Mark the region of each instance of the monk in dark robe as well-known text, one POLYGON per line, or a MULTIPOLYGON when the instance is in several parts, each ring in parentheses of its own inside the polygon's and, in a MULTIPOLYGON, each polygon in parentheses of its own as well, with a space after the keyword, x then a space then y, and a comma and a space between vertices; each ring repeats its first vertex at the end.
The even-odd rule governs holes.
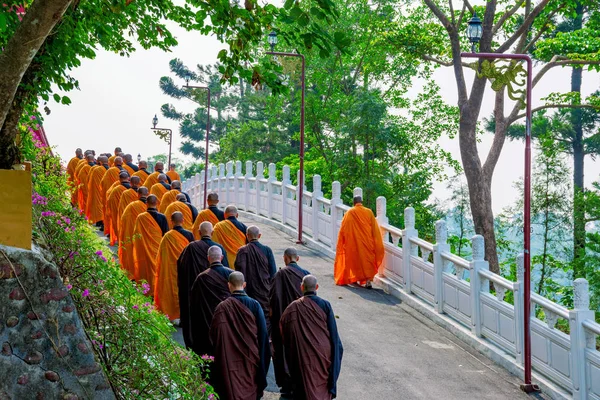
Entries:
POLYGON ((210 264, 208 260, 208 251, 210 247, 217 246, 221 248, 223 256, 222 262, 225 267, 229 267, 227 260, 226 253, 222 246, 212 241, 211 238, 213 230, 213 226, 210 222, 206 222, 200 225, 201 239, 191 243, 184 249, 177 262, 177 277, 179 292, 180 318, 180 327, 182 328, 184 341, 187 348, 192 348, 192 341, 190 323, 190 308, 189 301, 191 288, 198 275, 209 268, 210 264))
POLYGON ((296 248, 290 247, 285 250, 283 257, 286 266, 278 270, 273 279, 270 294, 270 315, 271 326, 275 328, 271 330, 271 336, 273 348, 273 360, 276 382, 280 389, 282 396, 291 396, 291 379, 289 375, 289 370, 285 362, 283 344, 279 327, 281 316, 289 304, 296 300, 302 296, 301 286, 303 277, 311 273, 297 265, 299 258, 296 248))
POLYGON ((143 160, 141 160, 138 165, 139 170, 132 175, 140 178, 141 182, 143 186, 146 180, 150 175, 150 174, 147 170, 147 162, 143 160))
POLYGON ((260 400, 267 385, 266 377, 270 360, 269 338, 266 327, 265 317, 259 303, 244 293, 245 282, 243 274, 237 271, 229 275, 228 286, 232 296, 222 302, 216 307, 209 333, 214 352, 215 360, 211 383, 220 399, 251 400, 260 400))
POLYGON ((192 350, 199 355, 213 355, 213 349, 210 342, 209 335, 210 325, 216 308, 220 302, 230 297, 230 293, 228 289, 228 279, 230 274, 235 271, 223 266, 221 262, 223 255, 219 246, 211 246, 208 251, 208 260, 210 263, 210 267, 198 275, 192 287, 190 294, 190 310, 193 310, 190 321, 191 325, 192 350))
POLYGON ((336 397, 337 391, 337 381, 340 372, 343 350, 342 344, 338 335, 335 317, 329 302, 317 296, 316 292, 318 288, 317 279, 312 275, 306 275, 302 281, 303 297, 291 303, 284 312, 281 318, 280 325, 285 351, 285 357, 289 370, 292 382, 293 400, 328 400, 336 397))
POLYGON ((201 211, 196 218, 193 226, 192 231, 197 240, 200 238, 199 231, 199 227, 202 222, 209 221, 214 226, 221 221, 225 219, 224 212, 217 208, 219 201, 218 195, 216 192, 212 192, 207 195, 207 200, 208 208, 201 211))
MULTIPOLYGON (((243 246, 239 249, 235 262, 235 270, 241 272, 246 278, 247 284, 246 291, 250 297, 258 301, 263 309, 266 316, 270 315, 269 296, 273 278, 277 270, 272 250, 268 246, 264 245, 259 242, 261 235, 259 228, 255 226, 248 227, 246 236, 249 243, 243 246)), ((270 321, 266 324, 270 327, 270 321)))

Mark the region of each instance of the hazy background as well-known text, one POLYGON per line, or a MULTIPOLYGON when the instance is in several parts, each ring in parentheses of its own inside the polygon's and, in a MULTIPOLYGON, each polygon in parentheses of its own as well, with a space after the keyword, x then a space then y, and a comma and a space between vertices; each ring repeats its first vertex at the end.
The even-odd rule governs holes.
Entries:
MULTIPOLYGON (((225 46, 214 38, 203 36, 195 32, 188 32, 176 26, 170 27, 180 44, 169 53, 158 50, 139 50, 127 58, 99 50, 95 60, 83 60, 82 65, 70 73, 79 81, 81 90, 67 93, 73 103, 69 106, 59 105, 51 100, 48 104, 52 114, 45 116, 44 126, 50 143, 66 161, 73 156, 75 148, 94 149, 98 152, 113 152, 115 146, 119 146, 127 153, 131 153, 135 158, 139 152, 143 158, 168 152, 168 145, 154 135, 150 129, 153 116, 158 113, 160 127, 174 129, 173 156, 183 158, 177 149, 180 143, 177 123, 160 116, 160 106, 165 103, 174 103, 179 111, 192 111, 195 105, 189 100, 174 100, 161 93, 158 84, 160 77, 169 75, 169 61, 173 58, 179 58, 188 66, 216 63, 216 53, 225 46)), ((495 170, 492 192, 494 201, 493 207, 496 212, 513 202, 517 193, 512 184, 523 175, 524 146, 522 142, 507 142, 495 170)), ((570 69, 556 68, 545 75, 544 79, 534 88, 534 107, 541 104, 540 99, 553 91, 568 91, 570 84, 570 69)), ((435 74, 435 79, 448 103, 457 104, 456 86, 451 68, 441 68, 435 74)), ((600 87, 600 74, 584 73, 583 94, 587 95, 600 87)), ((597 179, 600 171, 600 165, 586 157, 586 185, 597 179)), ((460 160, 458 139, 446 139, 441 141, 443 147, 452 153, 456 159, 460 160)), ((487 90, 481 116, 489 117, 493 106, 493 93, 487 90)), ((479 146, 483 163, 492 139, 492 134, 483 136, 479 146)), ((446 182, 440 182, 435 185, 435 196, 442 200, 447 197, 446 182)), ((414 95, 420 90, 421 82, 417 82, 409 94, 414 95)), ((472 76, 467 80, 470 87, 472 76)))

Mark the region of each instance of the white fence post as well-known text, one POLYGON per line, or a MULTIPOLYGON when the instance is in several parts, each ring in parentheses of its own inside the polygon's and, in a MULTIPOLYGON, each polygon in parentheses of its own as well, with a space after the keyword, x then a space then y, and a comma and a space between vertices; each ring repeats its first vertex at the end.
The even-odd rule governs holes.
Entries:
POLYGON ((489 291, 489 284, 487 280, 480 277, 479 270, 489 270, 488 262, 484 260, 484 253, 485 249, 483 236, 479 235, 475 235, 472 239, 472 254, 473 259, 470 263, 470 268, 471 310, 471 314, 472 332, 479 337, 481 336, 481 291, 485 292, 489 291))
POLYGON ((276 166, 274 163, 270 163, 268 167, 268 177, 267 190, 268 194, 267 201, 267 212, 268 218, 273 219, 273 200, 274 188, 273 184, 276 180, 276 166))
POLYGON ((282 224, 286 225, 288 216, 287 204, 288 192, 287 185, 291 185, 290 172, 290 168, 287 164, 283 166, 282 181, 282 224))
POLYGON ((319 239, 319 213, 321 210, 321 198, 323 197, 321 175, 314 175, 313 178, 312 206, 312 223, 313 239, 317 242, 319 239))
POLYGON ((218 166, 217 191, 218 189, 219 194, 219 198, 223 198, 224 199, 226 204, 229 205, 229 201, 227 192, 223 193, 224 183, 223 185, 225 174, 225 165, 221 162, 218 166))
POLYGON ((194 192, 195 203, 193 204, 199 208, 204 207, 203 200, 202 201, 204 194, 204 180, 205 172, 204 170, 199 173, 201 174, 195 174, 198 178, 196 188, 194 192))
MULTIPOLYGON (((418 232, 415 228, 415 211, 413 207, 409 207, 404 210, 404 218, 405 228, 402 234, 402 247, 403 273, 405 284, 405 288, 408 293, 412 293, 412 281, 411 274, 412 276, 411 257, 418 255, 418 247, 410 242, 410 237, 418 237, 418 232)), ((356 195, 356 188, 355 190, 355 197, 356 195)))
MULTIPOLYGON (((302 204, 303 211, 303 215, 304 213, 304 207, 303 209, 304 200, 300 195, 300 183, 301 185, 302 183, 303 193, 307 192, 306 191, 306 187, 303 182, 301 183, 300 182, 300 170, 298 170, 297 173, 296 197, 297 203, 297 207, 296 211, 298 215, 296 219, 296 228, 303 231, 303 226, 298 226, 300 222, 298 217, 299 215, 299 211, 302 204)), ((302 218, 303 220, 303 224, 304 226, 304 218, 302 218)))
POLYGON ((229 160, 226 164, 226 175, 224 181, 225 185, 225 196, 228 204, 235 204, 235 198, 232 199, 230 193, 230 180, 233 176, 233 162, 229 160))
POLYGON ((589 310, 590 301, 588 281, 582 278, 578 278, 573 282, 574 302, 574 309, 569 311, 571 353, 573 369, 572 377, 573 395, 574 400, 588 400, 588 385, 586 377, 586 348, 595 349, 595 341, 592 335, 588 336, 582 324, 585 320, 595 321, 594 311, 589 310))
POLYGON ((218 180, 218 169, 216 165, 213 165, 211 169, 210 184, 209 186, 211 191, 215 192, 218 194, 220 201, 221 204, 225 206, 227 205, 222 197, 219 191, 218 180))
MULTIPOLYGON (((387 214, 387 199, 383 196, 379 196, 376 200, 376 218, 380 227, 380 231, 384 244, 389 242, 389 233, 381 228, 382 225, 388 225, 389 221, 387 214)), ((377 274, 385 275, 386 258, 384 254, 384 258, 380 267, 377 274)))
POLYGON ((239 194, 240 190, 240 179, 243 175, 242 174, 242 164, 239 160, 235 162, 235 172, 233 181, 234 183, 234 192, 235 204, 239 206, 240 202, 240 198, 239 194))
POLYGON ((338 218, 339 212, 337 205, 342 203, 341 196, 341 183, 335 180, 332 184, 331 214, 332 233, 331 242, 332 243, 331 248, 335 253, 337 245, 337 240, 340 226, 338 222, 338 218))
POLYGON ((253 166, 251 161, 246 161, 245 173, 244 190, 244 201, 245 211, 249 213, 249 200, 250 180, 248 179, 252 178, 252 170, 253 166))
POLYGON ((517 276, 516 289, 513 293, 514 297, 515 327, 516 360, 518 364, 523 365, 524 363, 523 353, 524 333, 524 254, 522 253, 517 256, 516 268, 517 276))
POLYGON ((447 226, 445 220, 438 220, 435 225, 435 229, 436 243, 433 247, 434 280, 434 291, 435 311, 439 313, 443 313, 443 303, 444 299, 443 292, 443 274, 445 267, 445 263, 441 253, 450 252, 450 247, 447 241, 447 226))
POLYGON ((255 192, 256 200, 255 198, 256 210, 256 214, 260 216, 262 208, 261 205, 261 196, 262 182, 261 182, 264 178, 264 163, 260 160, 257 164, 256 171, 255 188, 255 192))

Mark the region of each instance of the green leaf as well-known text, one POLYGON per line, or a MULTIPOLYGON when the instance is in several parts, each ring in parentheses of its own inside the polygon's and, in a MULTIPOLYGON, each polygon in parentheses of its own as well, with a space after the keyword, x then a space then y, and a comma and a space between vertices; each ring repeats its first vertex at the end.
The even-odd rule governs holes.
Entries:
POLYGON ((53 96, 54 100, 58 103, 60 103, 61 96, 55 93, 54 95, 53 93, 53 96))
POLYGON ((286 0, 284 4, 284 8, 287 9, 289 9, 294 5, 295 1, 296 0, 286 0))
POLYGON ((65 96, 63 96, 61 100, 61 103, 65 105, 67 105, 71 104, 71 101, 69 97, 65 96))

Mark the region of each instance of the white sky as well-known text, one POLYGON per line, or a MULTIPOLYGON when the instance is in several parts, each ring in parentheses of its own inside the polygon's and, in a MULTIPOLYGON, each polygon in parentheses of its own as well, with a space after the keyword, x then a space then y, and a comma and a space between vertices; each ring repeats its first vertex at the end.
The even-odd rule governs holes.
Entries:
MULTIPOLYGON (((173 100, 161 93, 158 84, 160 77, 170 74, 168 63, 174 57, 181 58, 186 65, 207 64, 216 62, 216 55, 224 46, 212 37, 201 36, 198 32, 188 32, 175 26, 171 29, 180 43, 170 54, 156 49, 148 50, 138 50, 127 59, 104 51, 98 51, 96 59, 83 61, 81 66, 71 74, 79 80, 81 90, 67 93, 73 103, 68 106, 59 105, 51 101, 48 105, 52 112, 45 119, 44 126, 51 145, 56 146, 58 152, 66 161, 73 156, 75 148, 94 149, 98 152, 112 152, 117 145, 135 157, 140 152, 143 158, 168 151, 168 145, 155 136, 150 129, 153 115, 159 114, 159 127, 174 129, 173 157, 181 156, 177 150, 180 142, 177 123, 160 117, 160 105, 170 102, 183 111, 193 111, 194 104, 185 100, 173 100)), ((524 146, 522 142, 507 142, 495 170, 492 191, 495 213, 512 203, 517 194, 512 184, 523 174, 524 146)), ((534 90, 534 106, 541 104, 539 99, 551 92, 568 90, 570 83, 570 70, 557 68, 547 74, 534 90)), ((456 104, 456 86, 451 68, 442 68, 435 73, 435 78, 447 103, 456 104)), ((584 78, 584 95, 600 88, 600 74, 585 73, 584 78)), ((586 184, 599 178, 600 164, 586 157, 586 184)), ((442 140, 441 145, 460 161, 457 138, 442 140)), ((493 105, 493 91, 487 90, 480 117, 489 117, 493 105)), ((442 200, 448 196, 445 181, 435 184, 434 196, 442 200)), ((479 147, 483 157, 487 153, 492 138, 491 134, 483 137, 479 147)), ((418 92, 418 84, 412 91, 418 92)))

